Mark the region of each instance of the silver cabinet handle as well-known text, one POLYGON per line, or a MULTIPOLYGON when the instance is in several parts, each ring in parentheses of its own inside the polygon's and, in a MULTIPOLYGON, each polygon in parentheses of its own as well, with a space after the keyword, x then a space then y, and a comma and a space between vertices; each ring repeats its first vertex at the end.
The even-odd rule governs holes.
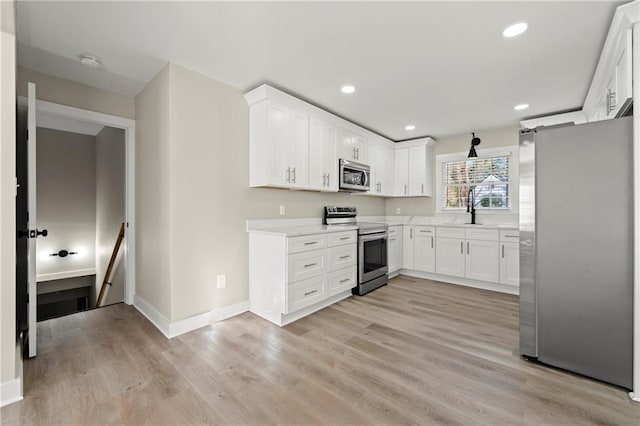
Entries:
POLYGON ((346 237, 341 237, 340 240, 347 240, 351 238, 352 237, 344 236, 346 237))
POLYGON ((421 193, 424 194, 424 184, 421 184, 421 193))
POLYGON ((291 170, 291 169, 289 166, 286 171, 286 178, 285 178, 287 182, 290 182, 291 170))
POLYGON ((503 243, 502 245, 502 252, 501 257, 504 258, 505 247, 503 243))
POLYGON ((461 254, 464 254, 463 245, 463 241, 461 241, 461 254))
POLYGON ((412 239, 413 235, 413 228, 410 228, 410 239, 412 239))
POLYGON ((404 184, 404 193, 406 196, 407 192, 407 184, 404 184))
POLYGON ((344 255, 346 256, 341 256, 340 259, 343 260, 341 259, 346 259, 352 257, 349 255, 344 255))
POLYGON ((326 174, 327 173, 323 174, 323 187, 326 187, 327 186, 326 181, 326 174))
POLYGON ((359 159, 359 148, 356 148, 356 159, 360 160, 359 159))
POLYGON ((469 254, 469 242, 467 242, 467 254, 469 254))
POLYGON ((517 238, 520 236, 516 235, 505 235, 506 238, 517 238))
POLYGON ((310 242, 306 242, 304 243, 305 247, 307 245, 313 245, 319 243, 316 241, 312 241, 310 242))
POLYGON ((340 280, 340 283, 344 283, 350 281, 350 280, 351 279, 348 278, 340 280))
POLYGON ((434 238, 432 235, 431 240, 431 247, 433 250, 434 246, 434 238))
POLYGON ((304 267, 306 268, 310 267, 315 266, 318 264, 314 262, 315 263, 305 264, 304 267))
POLYGON ((380 192, 382 192, 382 188, 381 190, 382 186, 382 182, 379 183, 380 187, 380 192))
POLYGON ((305 291, 304 296, 307 296, 312 294, 317 293, 318 290, 312 290, 314 291, 306 292, 305 291))
POLYGON ((327 187, 330 187, 330 173, 327 173, 327 187))
POLYGON ((295 185, 296 182, 296 170, 295 166, 292 170, 292 180, 295 185))
POLYGON ((352 151, 353 153, 352 157, 355 161, 356 157, 356 148, 354 148, 356 147, 352 148, 352 151))

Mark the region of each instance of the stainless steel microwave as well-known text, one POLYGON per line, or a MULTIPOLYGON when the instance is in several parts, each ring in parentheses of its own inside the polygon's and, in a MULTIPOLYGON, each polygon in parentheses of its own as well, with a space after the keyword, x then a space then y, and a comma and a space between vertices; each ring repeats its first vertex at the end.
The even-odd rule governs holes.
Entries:
POLYGON ((368 191, 370 188, 369 184, 370 178, 370 166, 364 164, 342 159, 339 159, 339 190, 342 191, 355 192, 368 191))

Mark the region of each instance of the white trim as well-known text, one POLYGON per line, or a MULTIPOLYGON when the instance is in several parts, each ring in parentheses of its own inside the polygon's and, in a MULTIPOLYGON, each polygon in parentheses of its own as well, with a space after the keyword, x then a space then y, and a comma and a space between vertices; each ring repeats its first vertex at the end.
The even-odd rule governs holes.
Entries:
MULTIPOLYGON (((503 147, 480 149, 478 159, 502 156, 510 156, 509 167, 509 193, 510 207, 507 209, 487 209, 485 208, 477 209, 477 213, 481 214, 498 215, 518 215, 518 208, 519 190, 518 186, 519 174, 519 145, 510 145, 503 147)), ((456 152, 454 153, 440 154, 435 157, 435 172, 436 176, 435 183, 435 215, 455 215, 466 214, 466 210, 462 209, 455 209, 443 210, 442 182, 443 172, 442 167, 445 162, 456 161, 461 161, 467 159, 468 152, 456 152)))
POLYGON ((640 394, 636 394, 633 392, 629 392, 629 396, 632 401, 640 402, 640 394))
POLYGON ((161 313, 145 300, 141 298, 136 294, 134 297, 133 306, 149 320, 165 337, 170 338, 170 321, 161 313))
MULTIPOLYGON (((135 120, 50 102, 36 99, 36 112, 58 117, 79 120, 125 130, 125 220, 128 225, 125 231, 124 246, 125 266, 125 303, 134 304, 135 286, 135 168, 135 120)), ((18 96, 18 105, 27 105, 27 98, 18 96)))
POLYGON ((23 399, 22 393, 21 380, 19 377, 14 380, 0 384, 0 407, 3 407, 12 403, 19 401, 23 399))
POLYGON ((86 269, 68 271, 58 272, 54 273, 42 274, 36 276, 36 282, 43 282, 62 279, 92 275, 96 274, 96 268, 90 268, 86 269))
POLYGON ((506 285, 498 283, 481 281, 459 277, 454 277, 446 275, 418 271, 405 269, 401 269, 399 274, 417 278, 426 279, 457 285, 493 291, 508 294, 515 295, 519 295, 519 287, 515 286, 506 285))
POLYGON ((249 301, 247 300, 225 307, 217 309, 180 320, 171 323, 166 317, 138 295, 134 295, 134 306, 160 331, 169 339, 209 325, 216 322, 224 320, 243 313, 249 311, 249 301))

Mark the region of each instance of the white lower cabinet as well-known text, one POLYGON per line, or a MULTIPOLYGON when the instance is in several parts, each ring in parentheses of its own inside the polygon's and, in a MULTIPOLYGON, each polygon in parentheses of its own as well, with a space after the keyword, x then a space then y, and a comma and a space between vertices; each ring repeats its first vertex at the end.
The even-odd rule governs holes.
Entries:
POLYGON ((388 232, 388 249, 387 258, 388 258, 389 274, 394 273, 402 268, 403 256, 403 226, 390 226, 388 232))
POLYGON ((414 269, 418 271, 427 272, 435 272, 436 253, 435 242, 435 228, 427 226, 414 226, 414 269))
POLYGON ((249 286, 250 311, 279 325, 284 325, 329 305, 351 294, 351 289, 357 285, 357 230, 292 237, 288 237, 284 234, 254 232, 250 233, 249 286))
POLYGON ((465 277, 471 279, 483 281, 499 282, 499 266, 498 241, 466 240, 466 260, 465 277))
POLYGON ((500 236, 500 283, 506 285, 519 286, 519 231, 501 231, 500 236))
POLYGON ((498 230, 492 229, 466 228, 456 228, 438 227, 436 242, 436 273, 457 277, 463 277, 468 279, 498 283, 500 281, 499 234, 498 230))
POLYGON ((403 236, 402 245, 403 249, 402 258, 402 269, 414 269, 414 231, 413 226, 405 225, 403 228, 403 236))
POLYGON ((436 237, 436 273, 446 275, 458 277, 465 277, 465 271, 464 240, 457 238, 450 238, 436 237))

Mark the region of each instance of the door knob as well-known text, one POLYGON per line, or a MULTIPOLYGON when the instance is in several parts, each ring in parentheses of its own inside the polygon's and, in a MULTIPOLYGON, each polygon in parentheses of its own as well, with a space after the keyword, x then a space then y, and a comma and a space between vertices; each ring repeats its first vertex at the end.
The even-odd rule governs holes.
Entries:
POLYGON ((38 236, 47 237, 48 235, 48 230, 44 229, 45 230, 40 230, 34 229, 36 230, 30 230, 29 233, 29 238, 37 238, 38 236))

